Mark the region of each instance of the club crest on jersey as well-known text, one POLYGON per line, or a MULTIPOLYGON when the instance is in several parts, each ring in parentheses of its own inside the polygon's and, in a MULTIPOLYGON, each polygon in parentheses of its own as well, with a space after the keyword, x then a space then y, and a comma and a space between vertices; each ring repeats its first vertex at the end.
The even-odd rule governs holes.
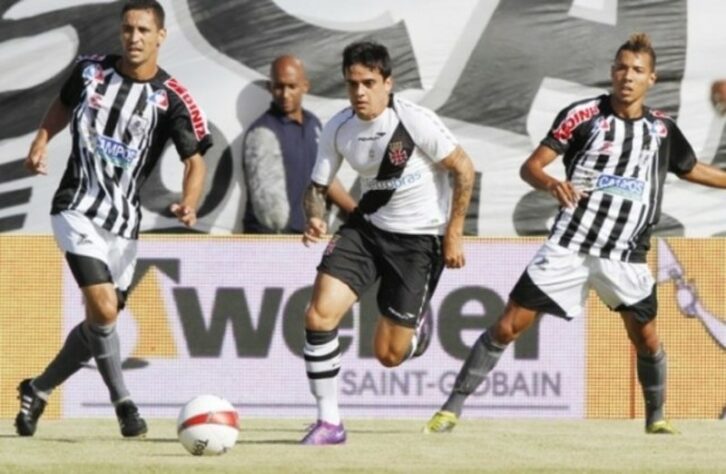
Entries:
POLYGON ((133 115, 129 121, 128 129, 131 134, 135 137, 139 137, 144 135, 148 130, 148 119, 138 115, 133 115))
POLYGON ((105 77, 103 70, 98 64, 90 64, 83 69, 82 76, 86 84, 103 82, 105 77))
POLYGON ((154 92, 147 100, 150 103, 163 111, 167 110, 169 105, 168 96, 165 90, 161 89, 154 92))
POLYGON ((388 153, 389 161, 395 166, 400 166, 404 164, 407 160, 408 156, 406 152, 403 148, 403 143, 399 141, 395 142, 390 142, 389 147, 388 153))

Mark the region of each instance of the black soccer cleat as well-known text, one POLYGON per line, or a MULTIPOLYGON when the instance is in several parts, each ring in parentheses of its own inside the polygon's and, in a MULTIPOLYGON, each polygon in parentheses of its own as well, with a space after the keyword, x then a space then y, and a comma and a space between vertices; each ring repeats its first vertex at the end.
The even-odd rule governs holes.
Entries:
POLYGON ((146 422, 139 414, 138 409, 131 399, 118 404, 115 409, 116 414, 122 435, 127 438, 144 436, 148 431, 146 422))
POLYGON ((31 384, 31 379, 25 379, 17 386, 18 394, 18 398, 20 401, 20 410, 17 415, 15 421, 16 432, 20 436, 33 436, 36 430, 38 421, 45 409, 47 402, 39 397, 36 393, 31 384))

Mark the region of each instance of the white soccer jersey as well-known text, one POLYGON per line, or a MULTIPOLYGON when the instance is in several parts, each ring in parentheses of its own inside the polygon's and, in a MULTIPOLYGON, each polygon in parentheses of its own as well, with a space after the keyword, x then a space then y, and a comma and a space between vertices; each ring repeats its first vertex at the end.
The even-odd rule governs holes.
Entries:
POLYGON ((437 163, 453 152, 457 143, 450 131, 432 111, 392 96, 389 107, 375 119, 368 121, 359 119, 352 108, 348 107, 334 116, 324 127, 320 141, 316 163, 312 175, 312 181, 322 185, 330 185, 344 158, 357 173, 361 182, 361 197, 358 208, 376 227, 391 232, 406 234, 442 235, 448 220, 452 190, 448 171, 437 163))

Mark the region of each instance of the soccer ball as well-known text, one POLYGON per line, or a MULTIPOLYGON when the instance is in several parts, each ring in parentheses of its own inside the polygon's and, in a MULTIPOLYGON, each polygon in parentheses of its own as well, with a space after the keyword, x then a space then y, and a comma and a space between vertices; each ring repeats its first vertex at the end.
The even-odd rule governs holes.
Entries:
POLYGON ((196 456, 205 455, 220 455, 231 449, 236 443, 239 430, 239 417, 237 412, 230 402, 217 396, 208 394, 197 396, 186 403, 180 411, 177 422, 177 431, 180 442, 190 453, 196 456))

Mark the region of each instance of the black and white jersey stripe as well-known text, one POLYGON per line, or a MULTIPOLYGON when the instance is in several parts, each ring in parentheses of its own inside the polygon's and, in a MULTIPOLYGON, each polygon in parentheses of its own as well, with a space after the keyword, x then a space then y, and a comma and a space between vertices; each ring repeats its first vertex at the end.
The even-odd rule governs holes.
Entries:
POLYGON ((212 143, 202 111, 192 118, 187 102, 193 99, 186 93, 186 101, 180 97, 180 91, 187 91, 161 69, 152 80, 144 82, 135 81, 119 73, 116 69, 117 56, 82 58, 61 91, 61 101, 72 110, 71 129, 73 145, 66 172, 54 197, 52 214, 68 209, 79 211, 101 227, 124 238, 137 238, 141 219, 139 192, 141 186, 161 155, 165 143, 170 136, 184 159, 198 152, 203 153, 212 143))
POLYGON ((647 109, 641 118, 634 120, 623 119, 614 114, 610 105, 608 95, 572 104, 560 113, 542 144, 564 154, 567 179, 587 193, 573 209, 562 208, 556 218, 549 239, 564 247, 583 253, 603 258, 637 262, 645 261, 652 229, 659 219, 663 185, 667 171, 679 174, 687 173, 695 164, 695 154, 673 120, 661 113, 647 109))

